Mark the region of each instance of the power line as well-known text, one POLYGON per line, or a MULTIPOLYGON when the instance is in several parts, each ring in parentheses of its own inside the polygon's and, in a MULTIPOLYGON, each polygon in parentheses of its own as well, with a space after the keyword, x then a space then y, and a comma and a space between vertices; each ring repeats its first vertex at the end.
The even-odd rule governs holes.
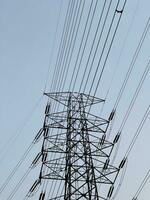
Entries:
MULTIPOLYGON (((120 101, 126 86, 132 71, 134 66, 139 54, 144 42, 150 27, 150 17, 147 22, 141 37, 136 49, 131 62, 129 66, 129 68, 123 83, 120 90, 118 95, 117 98, 117 99, 113 108, 114 112, 116 110, 120 101)), ((118 147, 117 145, 116 151, 112 160, 112 164, 114 162, 117 155, 118 150, 119 150, 120 143, 121 137, 118 143, 118 147)), ((109 135, 111 134, 111 130, 112 130, 114 124, 112 124, 112 127, 109 133, 109 135)), ((104 107, 104 104, 103 105, 104 107)))
MULTIPOLYGON (((114 81, 115 80, 115 76, 117 71, 119 67, 120 62, 122 54, 123 54, 123 51, 127 43, 127 40, 129 35, 131 31, 131 29, 133 25, 137 12, 139 4, 139 0, 137 0, 137 3, 135 8, 134 11, 131 21, 124 39, 123 44, 121 48, 120 53, 118 58, 114 69, 112 75, 112 79, 111 77, 110 83, 108 88, 104 99, 105 99, 104 104, 103 102, 102 108, 100 114, 101 116, 101 112, 102 113, 106 102, 111 89, 114 81)), ((114 109, 115 111, 115 108, 114 109)))
POLYGON ((61 37, 61 39, 58 51, 56 60, 54 73, 51 86, 50 91, 56 87, 58 77, 59 77, 60 64, 62 60, 63 53, 65 48, 66 40, 68 34, 68 30, 71 22, 71 18, 74 7, 74 2, 75 4, 74 0, 70 1, 69 2, 65 18, 64 26, 63 27, 63 31, 61 37))
POLYGON ((56 65, 57 67, 57 62, 60 55, 61 45, 62 47, 63 38, 65 33, 65 29, 67 25, 66 26, 67 22, 67 18, 69 14, 69 12, 71 5, 71 1, 69 1, 67 8, 65 19, 63 29, 61 36, 60 43, 58 51, 55 65, 52 79, 50 87, 50 92, 52 90, 53 84, 54 84, 57 73, 56 73, 58 69, 57 69, 56 65))
POLYGON ((137 191, 132 199, 133 200, 138 200, 139 195, 140 195, 144 188, 150 177, 150 171, 149 169, 145 176, 139 187, 137 191))
POLYGON ((66 73, 64 77, 64 80, 62 84, 62 91, 63 91, 65 87, 65 83, 67 82, 67 78, 69 71, 69 69, 72 57, 75 45, 75 44, 77 37, 80 25, 81 21, 81 20, 83 13, 85 2, 85 0, 84 0, 81 11, 78 24, 76 32, 73 43, 73 47, 72 47, 69 60, 67 68, 66 73))
POLYGON ((25 173, 18 183, 12 191, 8 198, 6 199, 9 200, 13 199, 14 196, 21 186, 29 174, 31 170, 31 168, 29 168, 25 173))
MULTIPOLYGON (((128 108, 122 121, 119 129, 118 132, 121 135, 124 127, 127 121, 132 110, 138 96, 140 91, 147 76, 150 69, 150 59, 148 63, 149 64, 147 64, 143 73, 136 89, 133 96, 128 108)), ((113 161, 113 163, 117 155, 117 152, 119 148, 119 144, 118 142, 118 147, 114 156, 113 161)), ((120 138, 121 141, 121 136, 120 138)), ((132 147, 131 148, 132 150, 132 147)))
MULTIPOLYGON (((150 113, 150 105, 149 105, 145 112, 143 117, 137 129, 127 150, 124 157, 125 160, 128 160, 129 155, 131 152, 138 138, 145 123, 150 113)), ((139 188, 133 199, 133 200, 137 200, 137 198, 139 194, 142 190, 143 188, 150 176, 150 169, 149 171, 143 182, 139 188), (144 186, 143 184, 144 182, 144 186)), ((116 193, 112 199, 113 200, 115 198, 118 193, 118 191, 122 184, 124 177, 124 175, 121 179, 121 181, 116 192, 116 193)))
POLYGON ((18 127, 18 131, 15 132, 17 133, 15 133, 10 137, 2 148, 1 147, 0 154, 3 154, 0 159, 1 163, 2 161, 5 157, 6 155, 10 150, 10 146, 13 147, 13 146, 20 135, 27 124, 37 109, 40 103, 43 98, 43 95, 41 95, 38 100, 33 107, 30 112, 25 119, 23 123, 19 129, 18 127))
POLYGON ((2 193, 9 183, 15 174, 26 158, 28 156, 34 145, 35 144, 38 142, 43 134, 44 130, 45 129, 41 128, 35 137, 32 142, 28 147, 24 153, 21 158, 13 169, 9 175, 6 179, 5 181, 0 188, 0 194, 2 193))
POLYGON ((150 113, 150 105, 149 105, 143 117, 141 122, 140 123, 136 132, 128 148, 126 152, 125 157, 128 157, 131 151, 134 146, 136 141, 138 138, 145 123, 150 113))
POLYGON ((74 48, 77 36, 78 30, 79 30, 79 26, 81 21, 81 18, 83 14, 84 4, 85 6, 85 0, 84 1, 80 1, 79 6, 78 4, 78 9, 74 9, 78 12, 75 13, 73 26, 70 29, 70 38, 68 39, 66 55, 63 61, 61 73, 60 73, 61 75, 59 79, 58 85, 57 89, 58 87, 57 91, 60 91, 62 87, 63 89, 64 84, 64 80, 66 82, 67 77, 66 73, 67 74, 69 70, 69 66, 71 65, 67 65, 68 58, 71 62, 71 59, 69 59, 69 55, 71 51, 71 55, 74 48), (81 9, 81 13, 80 11, 81 9), (78 20, 79 18, 79 22, 78 20), (72 48, 71 47, 72 45, 72 48))
POLYGON ((70 85, 69 86, 69 91, 71 88, 71 86, 74 75, 77 67, 77 63, 79 58, 79 56, 82 46, 83 41, 85 36, 86 30, 90 16, 92 10, 93 2, 95 1, 91 1, 90 7, 88 13, 88 17, 87 15, 86 22, 84 28, 83 34, 82 35, 80 44, 76 59, 73 71, 71 77, 70 85))
MULTIPOLYGON (((118 13, 120 13, 119 18, 117 22, 117 24, 112 38, 111 41, 108 51, 106 55, 106 57, 104 63, 102 67, 101 72, 98 79, 96 87, 94 92, 94 96, 95 96, 99 85, 104 71, 108 58, 109 55, 114 41, 116 35, 120 22, 122 15, 123 12, 126 4, 127 0, 125 0, 123 4, 123 6, 120 12, 118 13)), ((118 12, 119 0, 115 11, 117 14, 118 12)), ((99 59, 97 67, 98 67, 101 61, 101 56, 100 59, 99 59)), ((95 78, 97 74, 97 69, 96 71, 93 79, 94 81, 94 77, 95 78)), ((92 88, 92 84, 90 90, 91 93, 92 88)), ((115 18, 115 12, 113 17, 115 18)), ((94 84, 94 82, 91 83, 94 84)))
MULTIPOLYGON (((104 20, 100 33, 96 47, 95 51, 94 52, 94 53, 90 67, 86 80, 85 85, 83 91, 87 90, 86 89, 87 84, 91 73, 93 64, 95 59, 98 48, 102 37, 102 33, 103 34, 106 23, 110 9, 112 2, 112 0, 109 3, 108 9, 107 10, 106 15, 104 19, 104 20)), ((83 84, 83 79, 84 81, 85 76, 88 66, 90 59, 90 58, 94 45, 98 32, 98 28, 99 29, 102 18, 102 15, 101 15, 99 19, 99 20, 96 31, 94 37, 94 38, 90 51, 86 65, 84 73, 82 79, 79 91, 80 91, 83 84)), ((105 3, 103 7, 102 13, 103 14, 105 6, 105 3)), ((105 2, 106 4, 106 1, 105 2)))
MULTIPOLYGON (((102 51, 100 56, 98 62, 92 81, 89 91, 89 94, 91 94, 94 83, 96 79, 96 77, 98 74, 98 72, 101 60, 104 53, 107 42, 113 25, 115 18, 117 12, 118 15, 119 6, 120 0, 118 0, 117 3, 115 10, 113 14, 113 16, 108 30, 102 51)), ((104 63, 101 70, 97 83, 96 88, 94 92, 94 95, 92 96, 95 96, 103 74, 108 58, 110 52, 116 35, 120 22, 122 15, 123 12, 126 4, 127 0, 125 0, 122 7, 121 12, 119 12, 119 18, 118 18, 116 26, 110 43, 107 53, 105 58, 104 63)), ((91 108, 91 106, 89 109, 89 113, 91 108)))
MULTIPOLYGON (((74 34, 73 29, 74 31, 77 25, 77 22, 78 16, 80 9, 80 7, 77 0, 76 2, 74 12, 72 14, 72 19, 71 17, 72 23, 71 21, 70 30, 69 28, 68 33, 66 38, 66 42, 65 44, 66 48, 63 49, 63 55, 64 55, 61 59, 61 64, 59 64, 59 69, 60 67, 59 74, 59 78, 57 79, 58 81, 56 89, 57 92, 58 90, 58 89, 65 73, 66 66, 65 63, 68 58, 68 54, 69 54, 72 43, 72 41, 74 34)), ((82 2, 83 1, 80 1, 80 6, 82 2)))
POLYGON ((81 55, 79 63, 75 77, 74 83, 73 84, 72 91, 74 91, 75 86, 79 72, 80 70, 83 57, 87 44, 87 43, 90 33, 92 25, 96 10, 98 2, 98 0, 97 0, 95 5, 94 8, 91 19, 89 27, 87 33, 85 40, 85 41, 81 55))
POLYGON ((54 35, 54 37, 51 50, 50 54, 49 65, 47 72, 46 81, 45 80, 44 90, 44 94, 46 91, 47 85, 49 77, 49 75, 51 67, 52 60, 55 48, 57 35, 58 31, 58 27, 60 22, 60 18, 63 4, 63 1, 61 0, 60 3, 58 14, 57 23, 56 22, 56 27, 54 35))
POLYGON ((31 143, 21 158, 17 164, 11 172, 5 181, 0 188, 0 195, 2 193, 9 183, 17 171, 24 161, 33 147, 33 143, 31 143))
MULTIPOLYGON (((147 21, 146 25, 140 39, 140 41, 139 41, 133 56, 127 72, 124 80, 121 86, 121 88, 119 92, 115 103, 113 109, 115 112, 116 113, 117 108, 121 99, 125 89, 128 81, 130 77, 132 72, 137 59, 141 50, 147 35, 150 27, 150 17, 147 21)), ((104 105, 103 103, 102 110, 104 109, 104 105)), ((111 132, 111 131, 110 129, 109 136, 111 132)), ((111 129, 112 129, 114 124, 113 124, 111 129)), ((106 97, 105 100, 106 102, 106 97)), ((119 149, 119 144, 118 147, 119 149)))
POLYGON ((115 109, 116 109, 121 99, 121 98, 126 86, 129 79, 132 71, 137 59, 142 47, 148 32, 150 27, 150 19, 149 17, 145 27, 139 42, 135 52, 133 56, 132 60, 130 64, 127 72, 123 83, 120 90, 115 103, 114 108, 115 109))
POLYGON ((149 72, 150 68, 150 60, 149 60, 147 65, 146 66, 141 78, 139 83, 136 89, 131 101, 129 106, 123 119, 119 129, 119 131, 120 133, 123 129, 130 114, 131 110, 132 110, 136 100, 140 91, 147 76, 149 72))

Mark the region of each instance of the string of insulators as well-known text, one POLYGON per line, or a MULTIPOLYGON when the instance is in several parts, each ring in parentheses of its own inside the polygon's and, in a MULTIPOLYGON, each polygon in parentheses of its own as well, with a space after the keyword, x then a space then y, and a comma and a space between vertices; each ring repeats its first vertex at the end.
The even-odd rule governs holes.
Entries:
POLYGON ((112 121, 114 117, 116 110, 114 108, 110 114, 109 119, 108 117, 108 121, 112 121))
POLYGON ((113 141, 113 144, 116 144, 118 141, 120 137, 121 133, 122 132, 118 132, 113 141))
POLYGON ((41 138, 43 135, 44 130, 45 129, 41 128, 35 137, 33 141, 33 143, 37 143, 41 138))
POLYGON ((45 198, 45 193, 42 192, 39 197, 39 200, 44 200, 45 198))
POLYGON ((120 164, 119 167, 119 169, 123 168, 126 162, 127 158, 126 157, 124 158, 123 159, 120 164))
POLYGON ((42 168, 41 168, 39 176, 39 179, 42 180, 42 168))
POLYGON ((110 199, 113 193, 114 187, 114 185, 112 185, 109 190, 107 195, 107 199, 110 199))
POLYGON ((47 152, 43 152, 42 159, 42 163, 44 163, 46 161, 48 153, 47 155, 47 152))
POLYGON ((47 104, 45 110, 45 115, 48 115, 50 110, 50 104, 47 104))
POLYGON ((39 152, 33 161, 31 165, 31 167, 36 167, 39 163, 41 161, 42 153, 41 151, 40 154, 39 152))
POLYGON ((40 179, 37 179, 32 186, 29 191, 27 195, 29 197, 33 196, 35 193, 35 191, 36 193, 40 185, 41 181, 40 179))
MULTIPOLYGON (((46 137, 48 134, 48 126, 47 128, 45 123, 47 122, 45 120, 44 123, 43 128, 41 128, 35 137, 33 141, 33 143, 37 143, 41 138, 42 136, 46 137)), ((49 112, 50 108, 50 104, 47 104, 45 111, 46 116, 49 112)))
POLYGON ((44 127, 44 132, 43 136, 45 137, 49 136, 48 135, 49 128, 48 127, 44 127))
POLYGON ((105 141, 106 137, 106 134, 103 134, 102 139, 101 137, 100 145, 103 145, 105 141))
POLYGON ((103 165, 103 170, 106 170, 108 167, 110 161, 109 157, 105 162, 104 167, 103 165))

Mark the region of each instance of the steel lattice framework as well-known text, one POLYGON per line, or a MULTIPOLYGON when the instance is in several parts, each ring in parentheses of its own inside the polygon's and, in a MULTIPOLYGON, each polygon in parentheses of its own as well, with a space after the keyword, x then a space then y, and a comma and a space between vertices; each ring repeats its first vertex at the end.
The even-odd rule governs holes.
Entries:
MULTIPOLYGON (((125 162, 123 160, 118 168, 110 164, 110 159, 113 149, 119 138, 119 134, 118 133, 112 142, 106 140, 106 134, 109 124, 113 117, 113 111, 110 115, 108 120, 106 120, 97 116, 93 115, 86 111, 88 106, 98 103, 103 102, 104 100, 88 95, 82 93, 62 92, 58 92, 56 93, 47 93, 46 95, 51 99, 59 104, 63 105, 63 110, 55 113, 50 113, 50 101, 47 105, 45 111, 45 118, 43 128, 38 132, 37 138, 43 135, 43 143, 41 151, 37 156, 33 162, 33 164, 41 159, 42 161, 39 178, 32 186, 27 196, 31 196, 31 195, 37 187, 46 181, 48 182, 56 180, 55 190, 49 199, 52 200, 80 200, 78 199, 87 200, 104 200, 109 199, 112 195, 114 187, 114 184, 121 168, 125 162), (60 188, 61 182, 63 186, 60 188), (56 131, 50 131, 52 130, 58 130, 56 131)), ((46 197, 46 191, 42 191, 38 200, 44 200, 46 197)), ((49 195, 52 192, 50 187, 49 195)))

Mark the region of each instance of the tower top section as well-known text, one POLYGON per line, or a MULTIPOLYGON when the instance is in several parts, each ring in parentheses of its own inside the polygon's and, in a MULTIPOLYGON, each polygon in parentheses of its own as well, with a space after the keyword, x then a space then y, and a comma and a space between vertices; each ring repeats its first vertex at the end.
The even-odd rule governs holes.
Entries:
POLYGON ((66 106, 68 106, 68 101, 70 97, 73 104, 74 103, 79 103, 81 100, 82 97, 82 103, 84 104, 81 104, 85 107, 95 104, 100 103, 106 101, 97 97, 92 96, 87 94, 75 92, 55 92, 53 93, 45 93, 43 94, 54 100, 66 106))

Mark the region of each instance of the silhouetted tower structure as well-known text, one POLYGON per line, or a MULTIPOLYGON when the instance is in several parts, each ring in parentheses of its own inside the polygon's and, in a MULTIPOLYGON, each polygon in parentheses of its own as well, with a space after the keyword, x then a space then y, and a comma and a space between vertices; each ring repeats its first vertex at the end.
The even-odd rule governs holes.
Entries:
POLYGON ((55 93, 45 93, 49 98, 56 102, 55 107, 57 107, 58 112, 52 112, 50 108, 50 102, 49 100, 45 110, 45 118, 43 127, 39 132, 37 139, 43 134, 43 142, 41 151, 37 156, 33 162, 35 165, 41 158, 42 162, 39 177, 32 186, 27 196, 31 196, 39 185, 44 185, 40 195, 39 200, 51 199, 60 200, 105 200, 111 198, 113 191, 115 182, 119 172, 125 162, 123 160, 119 167, 115 167, 110 164, 110 159, 112 151, 119 138, 119 134, 118 133, 112 142, 107 141, 106 134, 109 124, 113 117, 114 112, 111 113, 108 120, 103 119, 88 112, 87 109, 93 105, 104 101, 104 100, 88 95, 82 93, 62 92, 57 92, 55 93))

